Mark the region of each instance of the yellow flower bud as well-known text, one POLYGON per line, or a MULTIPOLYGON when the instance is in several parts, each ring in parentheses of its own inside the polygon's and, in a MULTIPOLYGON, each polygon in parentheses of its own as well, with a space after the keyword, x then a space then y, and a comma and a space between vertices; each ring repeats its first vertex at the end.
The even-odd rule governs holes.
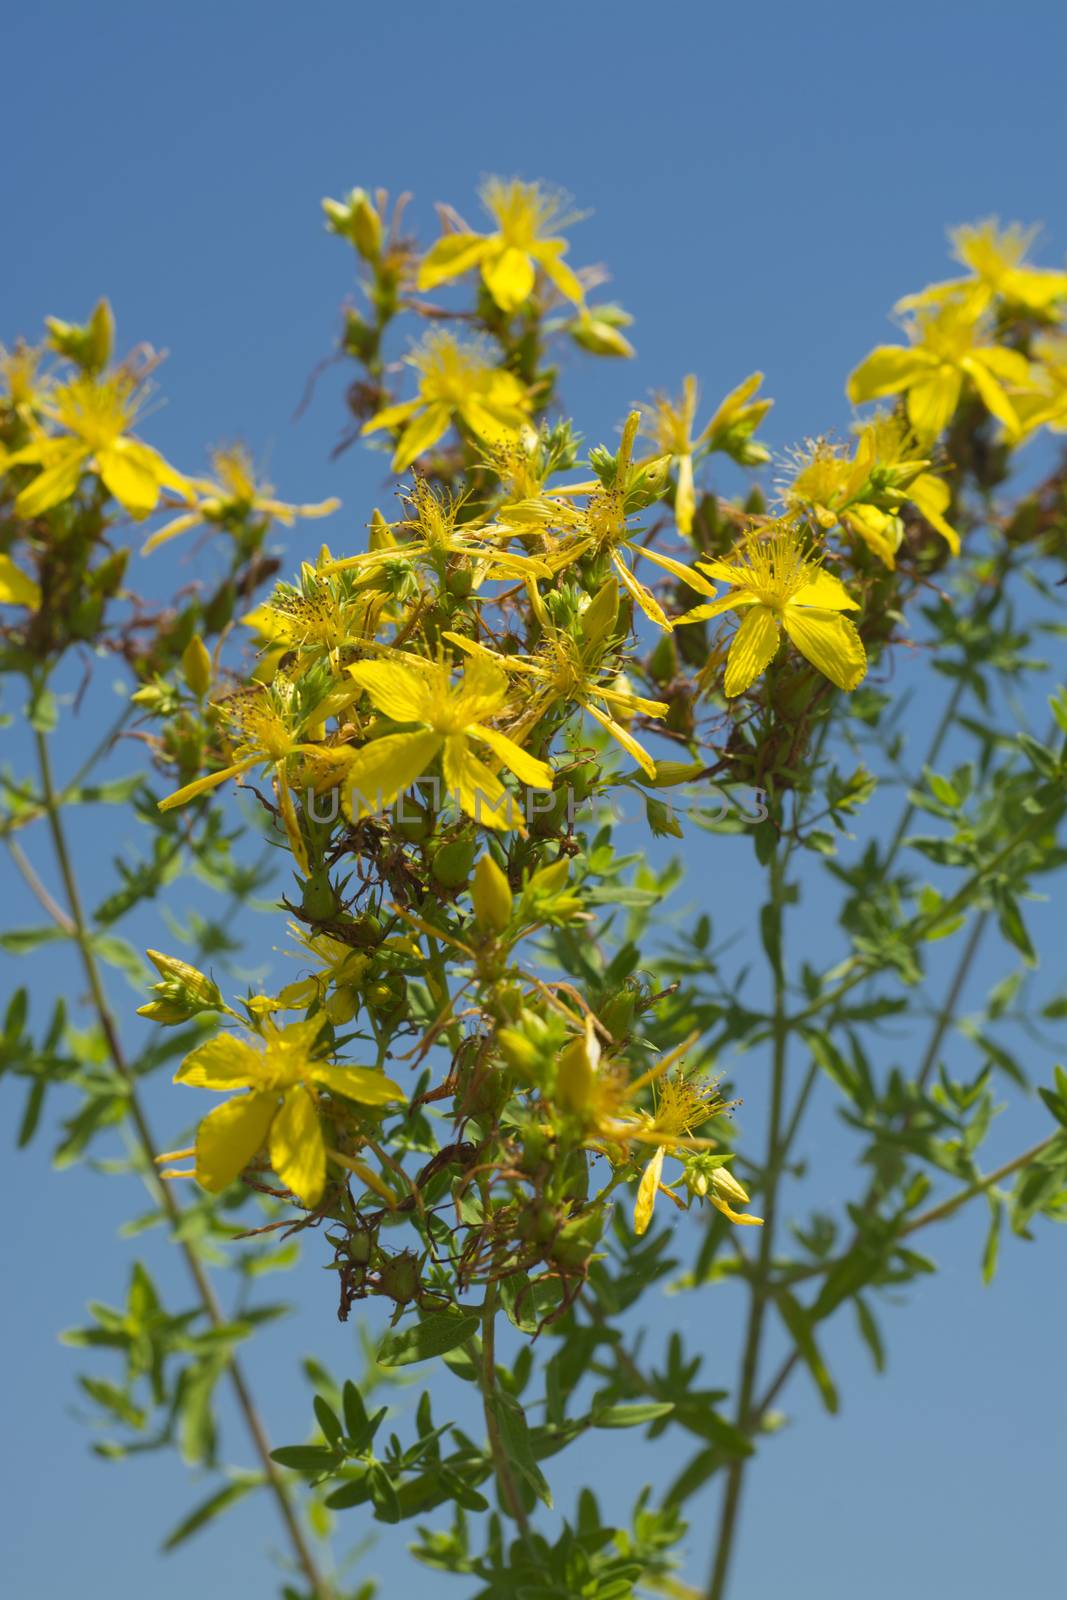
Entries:
POLYGON ((485 854, 479 860, 475 868, 471 883, 471 894, 477 926, 484 932, 498 934, 506 929, 511 920, 513 905, 512 892, 504 874, 491 855, 485 854))
POLYGON ((562 1110, 578 1113, 588 1109, 592 1102, 600 1054, 591 1019, 587 1019, 585 1033, 571 1041, 561 1052, 558 1058, 555 1101, 562 1110))
POLYGON ((189 689, 199 698, 203 698, 210 687, 212 679, 212 663, 210 654, 199 635, 194 635, 183 652, 181 659, 182 672, 189 689))

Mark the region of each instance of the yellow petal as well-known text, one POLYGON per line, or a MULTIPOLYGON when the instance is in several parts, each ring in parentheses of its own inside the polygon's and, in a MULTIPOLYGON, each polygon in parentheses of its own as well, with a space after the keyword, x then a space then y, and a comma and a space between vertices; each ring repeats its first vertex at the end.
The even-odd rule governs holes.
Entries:
POLYGON ((49 451, 39 475, 16 496, 15 511, 22 517, 30 519, 40 515, 69 498, 75 493, 90 452, 77 440, 59 441, 61 447, 49 451))
POLYGON ((154 510, 159 498, 160 486, 153 472, 137 455, 126 448, 127 441, 119 439, 112 446, 96 450, 95 461, 100 476, 111 495, 135 518, 143 518, 154 510))
POLYGON ((365 690, 376 708, 395 721, 426 721, 429 709, 426 677, 416 669, 407 668, 395 662, 383 662, 356 663, 347 669, 359 687, 365 690))
POLYGON ((867 669, 866 653, 858 632, 850 621, 836 612, 790 605, 785 608, 783 623, 790 638, 804 657, 838 687, 850 692, 862 681, 867 669))
POLYGON ((211 1193, 218 1193, 228 1187, 255 1156, 264 1143, 277 1109, 276 1096, 265 1093, 253 1093, 246 1095, 239 1095, 217 1107, 201 1121, 196 1134, 196 1178, 211 1193))
POLYGON ((652 1218, 656 1194, 659 1187, 664 1159, 664 1148, 659 1146, 645 1168, 638 1188, 634 1210, 634 1229, 639 1237, 646 1232, 652 1218))
POLYGON ((197 526, 203 519, 198 511, 181 514, 148 537, 141 549, 141 555, 148 555, 156 548, 191 528, 197 526))
POLYGON ((688 452, 678 457, 678 478, 675 496, 675 516, 679 532, 687 537, 691 532, 695 515, 696 504, 693 457, 688 452))
POLYGON ((492 247, 492 241, 483 236, 467 232, 447 233, 436 242, 424 258, 419 268, 417 286, 420 292, 424 292, 461 275, 476 265, 492 247))
POLYGON ((693 567, 646 547, 629 544, 628 548, 653 562, 656 565, 667 571, 698 593, 713 597, 716 592, 714 585, 710 583, 693 567))
POLYGON ((451 735, 444 743, 443 770, 447 794, 457 800, 463 812, 481 825, 498 830, 515 829, 526 832, 521 810, 493 772, 473 754, 463 735, 451 735))
POLYGON ((382 408, 363 425, 360 434, 365 435, 386 428, 393 428, 407 422, 421 407, 423 402, 417 399, 398 403, 382 408))
POLYGON ((933 359, 927 352, 894 345, 883 345, 876 348, 850 375, 847 386, 848 399, 854 404, 896 393, 917 382, 930 367, 933 359))
POLYGON ((279 807, 289 846, 295 862, 302 875, 307 876, 309 871, 309 860, 307 850, 289 785, 286 779, 283 765, 279 764, 276 770, 275 787, 279 803, 279 807))
POLYGON ((274 1117, 270 1132, 270 1160, 275 1173, 306 1207, 314 1207, 321 1197, 325 1185, 326 1169, 325 1145, 316 1106, 306 1088, 299 1084, 287 1091, 281 1108, 274 1117))
POLYGON ((345 814, 353 820, 378 813, 387 807, 426 771, 442 744, 442 737, 432 731, 392 734, 372 741, 355 752, 349 767, 342 798, 345 814))
POLYGON ((582 305, 584 301, 584 291, 580 280, 562 258, 567 246, 564 240, 544 240, 536 243, 533 249, 533 254, 545 273, 561 293, 576 305, 582 305))
POLYGON ((941 366, 910 388, 907 395, 906 406, 909 420, 918 435, 928 439, 940 433, 952 419, 958 404, 962 380, 958 370, 947 366, 941 366))
POLYGON ((482 261, 482 276, 495 303, 506 313, 512 313, 525 303, 533 289, 535 280, 535 271, 528 254, 514 247, 506 247, 498 254, 482 261))
POLYGON ((1000 383, 977 354, 964 360, 963 365, 978 391, 983 403, 991 414, 1004 424, 1010 434, 1017 434, 1021 431, 1018 417, 1007 394, 1000 383))
POLYGON ((951 500, 951 493, 947 484, 941 479, 930 473, 922 473, 908 486, 907 495, 924 517, 946 540, 955 556, 960 552, 960 538, 954 527, 947 522, 943 514, 951 500))
POLYGON ((506 675, 495 659, 488 655, 475 654, 464 663, 461 688, 455 698, 453 709, 457 719, 468 725, 480 721, 500 708, 507 698, 508 684, 506 675))
POLYGON ((415 415, 399 439, 392 459, 392 471, 401 473, 421 454, 433 446, 448 431, 452 413, 447 405, 438 403, 429 405, 419 414, 415 415))
POLYGON ((475 723, 469 730, 470 736, 484 742, 521 782, 529 786, 544 789, 551 789, 554 781, 553 770, 548 764, 534 757, 505 735, 489 727, 475 723))
POLYGON ((793 597, 793 603, 806 606, 813 606, 828 610, 852 610, 859 609, 859 605, 849 594, 841 580, 821 567, 807 584, 803 586, 793 597))
POLYGON ((746 613, 731 643, 724 681, 724 695, 734 697, 744 692, 761 675, 776 653, 780 637, 779 626, 773 614, 766 606, 756 605, 746 613))
POLYGON ((240 775, 256 764, 257 758, 253 757, 216 772, 197 779, 158 802, 158 810, 165 811, 179 807, 198 795, 214 788, 231 778, 240 775))
POLYGON ((651 779, 655 777, 655 762, 649 754, 628 731, 606 712, 597 707, 587 700, 581 702, 585 711, 599 723, 642 768, 651 779))
POLYGON ((707 1197, 716 1208, 731 1221, 738 1225, 763 1225, 763 1219, 750 1214, 740 1213, 732 1209, 728 1203, 710 1190, 707 1197))
POLYGON ((375 1069, 356 1066, 339 1066, 324 1063, 310 1066, 308 1076, 337 1094, 364 1105, 375 1106, 406 1103, 406 1097, 402 1088, 383 1073, 375 1069))
POLYGON ((174 1077, 174 1082, 187 1084, 191 1086, 226 1091, 254 1086, 262 1068, 262 1055, 245 1041, 232 1034, 221 1034, 196 1047, 184 1058, 174 1077))
POLYGON ((41 598, 40 590, 36 582, 21 570, 6 554, 0 553, 0 604, 13 604, 35 609, 40 606, 41 598))
POLYGON ((665 631, 672 631, 673 625, 664 612, 653 594, 635 578, 618 551, 613 551, 611 557, 613 564, 627 591, 647 617, 665 631))

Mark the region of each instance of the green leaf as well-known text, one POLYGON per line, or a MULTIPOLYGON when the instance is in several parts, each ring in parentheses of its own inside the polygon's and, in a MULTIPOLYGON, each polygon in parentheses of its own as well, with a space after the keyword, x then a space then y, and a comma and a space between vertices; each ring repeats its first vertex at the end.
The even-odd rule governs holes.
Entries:
POLYGON ((808 1368, 817 1385, 824 1404, 831 1413, 837 1413, 839 1402, 836 1388, 817 1347, 808 1314, 788 1291, 780 1290, 776 1296, 776 1303, 783 1321, 793 1340, 798 1353, 808 1368))
POLYGON ((489 1397, 487 1403, 497 1428, 502 1446, 511 1465, 527 1483, 539 1499, 551 1510, 553 1504, 550 1488, 536 1461, 524 1413, 520 1405, 508 1396, 498 1393, 489 1397))
POLYGON ((675 1409, 673 1402, 649 1402, 647 1403, 618 1404, 593 1412, 591 1417, 592 1425, 599 1428, 622 1428, 645 1425, 669 1414, 675 1409))
POLYGON ((163 1552, 170 1552, 232 1505, 241 1499, 251 1490, 259 1486, 263 1480, 256 1474, 232 1482, 203 1501, 181 1522, 176 1526, 163 1542, 162 1548, 163 1552))
POLYGON ((379 1365, 389 1367, 409 1365, 443 1355, 461 1345, 477 1333, 480 1325, 478 1316, 470 1313, 436 1312, 425 1317, 418 1323, 385 1335, 378 1349, 376 1358, 379 1365))

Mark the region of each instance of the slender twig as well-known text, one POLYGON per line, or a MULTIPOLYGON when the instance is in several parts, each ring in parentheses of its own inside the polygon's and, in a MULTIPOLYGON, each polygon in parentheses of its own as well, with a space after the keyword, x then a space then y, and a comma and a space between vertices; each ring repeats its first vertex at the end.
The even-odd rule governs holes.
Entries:
MULTIPOLYGON (((73 937, 78 946, 93 1005, 111 1060, 125 1083, 132 1124, 148 1171, 152 1171, 156 1147, 137 1092, 135 1075, 127 1062, 106 996, 85 917, 63 827, 45 734, 36 732, 36 741, 44 805, 73 928, 73 937)), ((227 1369, 240 1412, 292 1545, 293 1553, 317 1600, 328 1600, 330 1591, 320 1574, 285 1483, 271 1457, 271 1447, 244 1373, 236 1357, 231 1355, 227 1369)), ((184 1240, 178 1242, 204 1310, 213 1327, 222 1328, 227 1320, 194 1248, 184 1240)), ((170 1187, 165 1182, 159 1186, 159 1197, 173 1232, 177 1233, 184 1214, 170 1187)))
POLYGON ((496 1387, 495 1346, 495 1321, 497 1305, 496 1281, 489 1280, 482 1310, 482 1357, 479 1377, 487 1435, 495 1473, 503 1501, 525 1539, 529 1539, 530 1527, 524 1506, 512 1473, 510 1462, 501 1437, 493 1405, 496 1387))
MULTIPOLYGON (((784 1152, 782 1129, 786 1079, 788 1035, 784 957, 780 948, 773 963, 774 987, 772 1075, 764 1183, 761 1199, 764 1219, 757 1258, 751 1274, 749 1310, 741 1361, 736 1416, 737 1426, 745 1429, 755 1394, 770 1287, 779 1188, 784 1152)), ((747 1457, 731 1460, 724 1488, 712 1571, 706 1600, 723 1600, 736 1536, 747 1457)), ((788 852, 778 852, 771 864, 771 898, 781 909, 784 899, 783 865, 788 852)))

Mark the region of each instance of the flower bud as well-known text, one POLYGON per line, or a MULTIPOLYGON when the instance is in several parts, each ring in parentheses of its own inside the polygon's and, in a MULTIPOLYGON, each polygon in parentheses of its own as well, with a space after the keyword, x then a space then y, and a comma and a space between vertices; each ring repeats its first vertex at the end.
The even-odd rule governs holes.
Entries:
POLYGON ((571 336, 580 347, 595 355, 620 358, 634 357, 634 348, 621 332, 619 327, 629 324, 633 319, 617 308, 605 306, 587 310, 574 320, 569 329, 571 336))
POLYGON ((476 922, 480 930, 487 933, 500 934, 507 928, 511 920, 514 899, 506 877, 491 855, 485 854, 478 860, 471 883, 471 894, 476 922))
POLYGON ((562 1110, 579 1113, 588 1109, 592 1101, 600 1053, 591 1019, 587 1019, 585 1033, 571 1041, 560 1053, 557 1064, 555 1101, 562 1110))
POLYGON ((181 657, 181 667, 186 683, 193 694, 202 699, 206 694, 212 682, 212 664, 211 657, 199 634, 192 636, 181 657))
POLYGON ((183 1022, 204 1011, 219 1011, 227 1009, 217 985, 199 970, 180 960, 150 949, 145 952, 158 971, 163 981, 155 985, 152 991, 156 998, 138 1009, 138 1014, 164 1025, 171 1025, 183 1022))

